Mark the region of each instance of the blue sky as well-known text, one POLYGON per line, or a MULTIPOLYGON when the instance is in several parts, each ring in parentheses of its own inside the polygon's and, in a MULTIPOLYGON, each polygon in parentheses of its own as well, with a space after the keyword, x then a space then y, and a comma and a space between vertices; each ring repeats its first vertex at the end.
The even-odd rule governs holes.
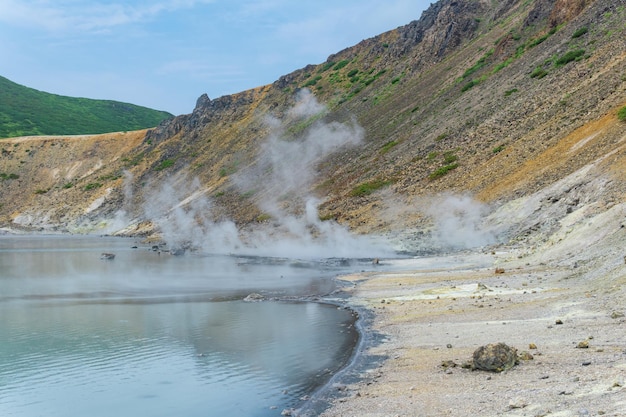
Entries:
POLYGON ((330 55, 368 38, 418 19, 431 2, 426 0, 318 0, 314 1, 284 0, 0 0, 0 75, 20 84, 56 94, 122 101, 180 114, 191 113, 198 97, 204 93, 214 98, 271 83, 283 75, 310 64, 321 64, 330 55))

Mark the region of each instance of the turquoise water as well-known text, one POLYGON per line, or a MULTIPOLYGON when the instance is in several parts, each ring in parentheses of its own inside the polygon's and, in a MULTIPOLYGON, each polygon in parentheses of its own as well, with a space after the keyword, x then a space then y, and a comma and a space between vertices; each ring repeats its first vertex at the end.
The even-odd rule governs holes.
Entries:
POLYGON ((347 310, 319 303, 277 301, 245 302, 241 299, 252 291, 283 299, 325 293, 333 289, 332 277, 340 268, 332 262, 314 263, 275 259, 187 255, 180 257, 157 253, 128 239, 45 237, 0 237, 0 416, 226 416, 280 416, 282 409, 302 406, 302 399, 323 384, 348 361, 357 338, 353 314, 347 310), (100 260, 101 252, 116 253, 114 260, 100 260))

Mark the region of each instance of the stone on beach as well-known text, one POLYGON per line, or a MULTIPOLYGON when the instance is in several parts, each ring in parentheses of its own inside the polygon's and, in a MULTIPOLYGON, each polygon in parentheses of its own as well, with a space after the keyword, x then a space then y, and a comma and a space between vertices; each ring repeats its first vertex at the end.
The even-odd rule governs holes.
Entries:
POLYGON ((473 354, 473 364, 475 369, 493 372, 500 372, 508 370, 519 363, 517 349, 510 347, 503 343, 498 343, 479 347, 473 354))

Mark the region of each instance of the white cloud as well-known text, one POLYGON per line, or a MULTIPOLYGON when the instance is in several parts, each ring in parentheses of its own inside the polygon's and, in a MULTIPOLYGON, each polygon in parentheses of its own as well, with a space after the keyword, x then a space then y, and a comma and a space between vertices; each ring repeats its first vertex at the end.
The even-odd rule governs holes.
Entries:
POLYGON ((40 28, 52 32, 80 31, 97 32, 124 25, 144 22, 162 13, 175 11, 180 9, 191 8, 199 4, 212 3, 212 0, 179 0, 152 2, 120 2, 114 3, 95 1, 71 0, 54 1, 38 0, 19 1, 15 0, 0 0, 0 20, 8 24, 33 28, 40 28))

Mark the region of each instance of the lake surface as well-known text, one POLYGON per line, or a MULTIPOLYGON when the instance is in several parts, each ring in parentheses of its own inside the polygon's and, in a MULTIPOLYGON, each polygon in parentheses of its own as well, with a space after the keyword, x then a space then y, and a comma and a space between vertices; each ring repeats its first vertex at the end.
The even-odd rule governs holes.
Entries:
POLYGON ((351 311, 320 303, 279 301, 245 302, 241 300, 251 292, 284 299, 327 293, 333 290, 336 273, 362 268, 358 261, 335 260, 305 261, 271 258, 196 255, 173 256, 127 239, 83 237, 0 236, 0 416, 117 416, 280 416, 282 409, 302 406, 302 397, 311 394, 349 361, 358 337, 351 311), (113 260, 99 259, 103 252, 116 253, 113 260))

